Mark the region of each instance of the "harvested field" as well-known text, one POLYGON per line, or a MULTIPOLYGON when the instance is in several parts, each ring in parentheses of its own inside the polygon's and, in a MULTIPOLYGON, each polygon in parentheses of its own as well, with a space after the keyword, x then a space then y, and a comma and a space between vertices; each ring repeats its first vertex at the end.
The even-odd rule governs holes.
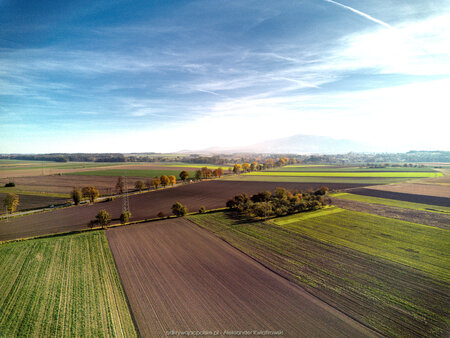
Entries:
POLYGON ((450 215, 447 215, 434 212, 429 212, 384 205, 380 204, 374 204, 337 198, 333 196, 332 200, 332 204, 345 209, 354 211, 358 211, 390 218, 428 225, 445 229, 450 229, 450 215))
POLYGON ((123 291, 105 235, 103 231, 94 231, 88 233, 30 240, 0 245, 0 318, 0 337, 61 337, 65 336, 82 337, 104 336, 113 337, 135 337, 136 333, 123 291))
MULTIPOLYGON (((98 176, 70 175, 49 175, 47 176, 38 176, 18 177, 14 179, 17 189, 33 192, 39 192, 56 193, 69 194, 73 187, 76 186, 79 188, 92 185, 96 187, 102 195, 107 194, 115 193, 115 187, 118 177, 98 176)), ((129 190, 134 189, 135 181, 143 179, 141 178, 127 177, 129 190)), ((4 185, 7 180, 0 180, 0 184, 4 185)))
MULTIPOLYGON (((41 196, 26 195, 18 194, 19 198, 19 205, 16 211, 22 211, 50 206, 51 205, 55 205, 62 204, 66 203, 68 199, 64 198, 53 197, 41 196)), ((3 193, 0 193, 0 204, 8 194, 3 193)), ((1 213, 3 213, 3 209, 1 213)))
POLYGON ((333 208, 272 219, 266 222, 245 222, 232 218, 225 212, 188 216, 195 222, 262 263, 290 279, 321 299, 389 337, 430 336, 446 336, 448 332, 447 324, 449 313, 449 255, 446 230, 333 208))
POLYGON ((445 207, 450 207, 450 198, 433 196, 403 193, 397 192, 374 189, 358 188, 347 190, 353 194, 366 196, 390 199, 408 202, 424 204, 440 206, 445 207))
POLYGON ((28 176, 35 176, 50 175, 74 173, 82 173, 106 169, 123 170, 121 169, 134 170, 195 170, 206 166, 211 169, 222 167, 226 172, 229 166, 225 166, 202 164, 176 163, 177 162, 165 163, 156 163, 138 162, 134 163, 126 162, 109 163, 97 162, 71 162, 63 163, 34 161, 18 161, 14 162, 0 162, 0 179, 28 176))
MULTIPOLYGON (((164 169, 157 170, 153 169, 131 169, 128 168, 124 169, 111 169, 91 171, 72 173, 66 175, 78 175, 101 176, 112 176, 117 177, 122 176, 133 177, 148 178, 159 177, 163 175, 167 175, 168 176, 172 175, 179 179, 179 175, 182 170, 164 169)), ((192 178, 195 177, 195 171, 190 170, 188 175, 192 178)))
POLYGON ((413 183, 402 183, 404 184, 387 185, 383 185, 370 187, 370 189, 400 193, 409 194, 428 196, 442 197, 450 199, 450 186, 440 185, 427 184, 413 183))
POLYGON ((282 331, 283 335, 300 337, 323 336, 367 336, 374 335, 371 331, 307 293, 297 286, 272 272, 211 234, 199 228, 185 219, 172 219, 158 222, 108 230, 107 235, 125 291, 140 332, 144 336, 153 337, 166 335, 172 331, 179 332, 210 332, 210 336, 217 331, 221 335, 226 335, 225 331, 282 331))
MULTIPOLYGON (((293 190, 306 190, 312 188, 319 188, 324 184, 318 183, 309 183, 305 184, 297 183, 249 182, 236 182, 216 180, 182 185, 174 188, 162 189, 155 191, 130 196, 129 199, 132 216, 131 220, 137 220, 153 218, 161 211, 166 215, 171 215, 171 206, 178 201, 185 205, 192 211, 197 211, 202 205, 207 209, 212 209, 224 207, 227 200, 233 197, 237 194, 245 192, 251 194, 266 190, 275 190, 278 186, 293 190)), ((66 231, 77 230, 86 228, 89 221, 93 219, 100 209, 104 209, 108 211, 113 219, 113 223, 117 223, 122 209, 122 198, 118 197, 113 201, 96 203, 92 205, 74 206, 54 211, 18 217, 8 220, 0 221, 0 241, 66 231)), ((358 186, 354 184, 329 184, 329 189, 342 189, 358 186)))
POLYGON ((71 162, 65 163, 45 162, 42 166, 42 162, 38 161, 34 163, 20 164, 13 166, 9 165, 4 167, 0 170, 0 179, 15 178, 15 177, 32 176, 53 175, 65 173, 75 172, 79 171, 80 172, 92 170, 95 170, 99 168, 117 166, 117 164, 103 163, 97 163, 71 162))

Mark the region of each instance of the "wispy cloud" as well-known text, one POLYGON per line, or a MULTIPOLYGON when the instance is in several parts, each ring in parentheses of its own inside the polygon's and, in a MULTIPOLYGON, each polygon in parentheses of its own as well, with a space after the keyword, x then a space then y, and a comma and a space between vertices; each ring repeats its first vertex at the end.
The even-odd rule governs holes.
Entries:
POLYGON ((387 23, 381 20, 375 18, 366 13, 360 11, 354 8, 345 5, 340 3, 333 0, 323 0, 325 1, 336 5, 349 10, 371 21, 381 25, 387 28, 388 28, 392 29, 393 27, 387 23))
MULTIPOLYGON (((182 147, 197 149, 219 144, 222 140, 239 144, 260 142, 269 135, 273 138, 302 133, 336 136, 351 135, 359 139, 377 138, 380 129, 409 141, 407 134, 413 132, 419 135, 423 113, 430 107, 439 120, 445 118, 446 96, 440 87, 448 85, 448 81, 436 82, 450 76, 450 15, 444 11, 439 15, 418 20, 416 14, 410 16, 411 21, 394 20, 391 14, 383 13, 389 24, 366 13, 333 0, 324 0, 332 5, 324 5, 334 16, 315 21, 314 15, 308 16, 314 31, 301 25, 302 21, 287 8, 283 16, 282 6, 274 5, 274 13, 252 18, 250 25, 242 18, 234 20, 236 8, 218 21, 206 15, 203 22, 188 22, 181 18, 179 26, 167 21, 160 26, 144 22, 131 26, 122 23, 114 27, 94 27, 97 45, 46 44, 42 47, 0 49, 0 81, 2 104, 0 114, 22 123, 32 125, 40 132, 48 126, 71 128, 105 121, 111 134, 132 129, 138 141, 128 145, 133 150, 149 151, 163 143, 166 148, 157 150, 175 151, 182 147), (360 31, 351 25, 341 28, 342 16, 357 15, 374 22, 360 31), (323 25, 328 27, 323 34, 314 35, 323 25), (407 82, 417 82, 417 86, 406 86, 407 82), (167 135, 181 136, 169 141, 167 135), (178 139, 185 139, 186 143, 181 147, 178 139), (400 130, 397 125, 405 125, 409 128, 400 130), (434 101, 428 104, 424 96, 434 101), (190 23, 189 29, 184 29, 186 23, 190 23), (393 78, 402 80, 396 84, 393 78)), ((312 1, 305 1, 291 6, 300 13, 304 9, 320 15, 312 1)), ((423 130, 424 139, 433 135, 423 130)), ((201 9, 197 3, 194 18, 201 9)), ((209 5, 212 14, 217 5, 209 5)), ((16 130, 2 125, 3 130, 16 130)), ((440 125, 439 132, 446 133, 440 125)))

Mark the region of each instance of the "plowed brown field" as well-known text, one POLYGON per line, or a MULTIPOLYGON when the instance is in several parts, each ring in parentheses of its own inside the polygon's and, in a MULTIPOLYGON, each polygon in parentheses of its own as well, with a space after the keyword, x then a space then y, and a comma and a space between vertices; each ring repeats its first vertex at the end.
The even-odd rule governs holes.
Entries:
MULTIPOLYGON (((69 194, 74 186, 81 188, 87 186, 94 186, 99 190, 100 194, 108 194, 115 193, 115 187, 118 178, 110 176, 93 176, 71 175, 49 175, 45 176, 38 176, 16 177, 14 180, 16 187, 22 190, 40 192, 58 193, 69 194)), ((128 189, 134 189, 134 185, 137 180, 142 180, 142 178, 138 178, 128 177, 128 189)), ((7 183, 8 180, 4 179, 5 180, 0 180, 0 184, 7 183)))
POLYGON ((450 198, 434 196, 413 194, 407 193, 403 193, 391 191, 370 189, 366 188, 357 188, 355 189, 349 189, 349 193, 361 195, 382 198, 409 202, 427 204, 439 206, 450 207, 450 198))
MULTIPOLYGON (((324 184, 320 183, 243 182, 223 181, 209 181, 205 182, 188 184, 173 188, 164 189, 130 196, 129 201, 132 214, 132 220, 137 220, 153 218, 161 211, 166 215, 171 215, 171 206, 178 201, 187 206, 190 211, 197 211, 202 205, 207 209, 211 209, 224 207, 227 200, 237 194, 245 192, 249 194, 253 194, 265 190, 273 190, 280 186, 290 189, 306 190, 312 188, 318 188, 324 184)), ((108 211, 113 219, 113 223, 117 223, 122 209, 122 198, 117 198, 113 201, 97 203, 91 205, 72 207, 48 212, 12 218, 8 221, 0 221, 0 241, 66 231, 77 230, 86 228, 89 221, 93 219, 100 209, 104 209, 108 211)), ((351 184, 326 184, 333 189, 340 189, 358 186, 351 184)))
POLYGON ((269 270, 208 232, 201 229, 184 219, 173 219, 158 222, 108 230, 107 235, 124 288, 141 335, 151 337, 173 334, 203 332, 213 334, 227 335, 227 331, 241 332, 246 331, 269 331, 281 333, 286 336, 305 337, 319 336, 328 337, 346 336, 351 337, 375 335, 370 330, 312 296, 297 286, 269 270))
MULTIPOLYGON (((19 204, 16 211, 22 211, 55 205, 62 204, 66 203, 69 199, 65 198, 55 197, 40 196, 28 195, 24 195, 19 193, 19 204)), ((7 195, 6 193, 0 193, 0 204, 4 200, 7 195)), ((5 211, 1 210, 0 215, 5 211)))

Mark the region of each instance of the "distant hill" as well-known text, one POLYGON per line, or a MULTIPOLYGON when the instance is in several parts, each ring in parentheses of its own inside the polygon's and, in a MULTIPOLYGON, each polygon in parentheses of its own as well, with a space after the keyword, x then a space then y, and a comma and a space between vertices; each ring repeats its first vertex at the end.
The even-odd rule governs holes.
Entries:
POLYGON ((286 153, 309 154, 341 154, 351 152, 374 152, 375 150, 373 146, 349 140, 335 139, 330 137, 307 135, 295 135, 289 137, 276 139, 262 142, 247 146, 232 148, 226 148, 216 147, 203 150, 202 152, 221 153, 253 152, 258 153, 286 153))

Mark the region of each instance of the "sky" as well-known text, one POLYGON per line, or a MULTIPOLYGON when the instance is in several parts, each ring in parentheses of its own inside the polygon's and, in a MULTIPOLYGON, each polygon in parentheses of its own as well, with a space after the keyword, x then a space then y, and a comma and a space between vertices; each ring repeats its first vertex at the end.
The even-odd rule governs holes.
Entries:
POLYGON ((135 1, 110 0, 82 1, 58 1, 0 0, 0 153, 107 152, 174 152, 185 149, 198 150, 213 147, 236 147, 299 134, 324 136, 361 142, 379 151, 450 150, 450 1, 418 0, 307 0, 287 1, 283 0, 135 1))

